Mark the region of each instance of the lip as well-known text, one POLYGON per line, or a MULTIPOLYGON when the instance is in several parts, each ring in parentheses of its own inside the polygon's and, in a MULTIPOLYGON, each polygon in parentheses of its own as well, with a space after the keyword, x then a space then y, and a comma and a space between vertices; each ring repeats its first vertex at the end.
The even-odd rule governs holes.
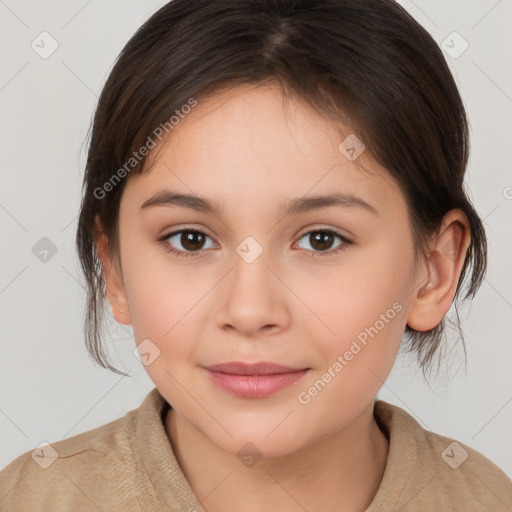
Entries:
POLYGON ((258 398, 269 396, 294 384, 304 377, 310 368, 295 368, 267 362, 262 362, 254 364, 249 364, 241 362, 231 362, 222 364, 212 365, 204 368, 216 386, 237 397, 258 398))
POLYGON ((269 362, 261 362, 252 364, 243 362, 230 362, 207 366, 205 368, 211 371, 234 375, 239 375, 258 376, 279 374, 290 373, 300 371, 306 369, 298 367, 295 368, 269 362))

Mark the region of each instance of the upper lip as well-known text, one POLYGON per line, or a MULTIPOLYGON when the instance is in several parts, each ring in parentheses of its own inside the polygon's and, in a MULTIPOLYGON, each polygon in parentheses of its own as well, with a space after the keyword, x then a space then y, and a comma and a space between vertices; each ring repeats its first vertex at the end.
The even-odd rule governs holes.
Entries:
POLYGON ((252 376, 267 375, 289 373, 304 370, 307 368, 295 368, 281 365, 269 362, 261 362, 254 364, 250 364, 242 362, 230 362, 207 366, 205 368, 212 371, 236 375, 254 375, 252 376))

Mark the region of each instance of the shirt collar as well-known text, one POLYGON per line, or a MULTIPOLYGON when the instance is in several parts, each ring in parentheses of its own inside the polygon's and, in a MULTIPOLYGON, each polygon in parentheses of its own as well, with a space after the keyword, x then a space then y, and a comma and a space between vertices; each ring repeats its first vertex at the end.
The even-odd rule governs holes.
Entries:
MULTIPOLYGON (((135 418, 134 431, 134 452, 139 466, 154 490, 154 497, 144 494, 138 497, 143 510, 158 510, 158 507, 165 507, 182 512, 204 512, 179 465, 164 426, 165 418, 170 406, 155 386, 146 397, 141 405, 135 418)), ((376 400, 374 404, 374 416, 379 426, 389 440, 389 450, 383 478, 376 494, 366 512, 374 512, 391 509, 398 503, 418 459, 418 448, 414 432, 417 428, 421 428, 413 418, 402 409, 381 400, 376 400)))

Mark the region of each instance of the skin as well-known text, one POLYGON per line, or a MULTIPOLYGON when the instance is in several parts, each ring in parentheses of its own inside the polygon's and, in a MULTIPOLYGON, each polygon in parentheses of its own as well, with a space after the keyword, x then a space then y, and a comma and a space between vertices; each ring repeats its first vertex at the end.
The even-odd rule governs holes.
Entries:
POLYGON ((106 236, 98 236, 98 249, 106 275, 108 299, 118 322, 132 325, 137 343, 149 338, 161 353, 145 370, 172 408, 165 419, 165 428, 180 465, 193 490, 208 512, 280 510, 285 511, 326 510, 362 511, 368 507, 378 489, 386 464, 388 441, 373 418, 373 401, 392 367, 407 324, 418 330, 429 330, 439 323, 452 302, 469 241, 468 221, 461 210, 448 212, 437 237, 432 238, 429 256, 416 266, 412 234, 406 202, 395 180, 365 152, 351 162, 337 147, 352 130, 343 124, 344 133, 297 97, 284 98, 279 87, 247 85, 224 91, 200 103, 149 156, 146 172, 129 178, 121 200, 119 226, 121 265, 111 258, 106 236), (202 366, 231 361, 267 361, 310 370, 299 382, 266 398, 236 398, 215 386, 202 366), (397 302, 402 308, 307 405, 297 399, 319 379, 364 329, 374 325, 397 302), (283 200, 333 192, 354 194, 376 208, 378 215, 358 206, 331 206, 283 217, 278 208, 283 200), (218 215, 175 205, 162 205, 141 209, 141 204, 164 188, 217 200, 223 212, 218 215), (208 235, 189 258, 166 252, 165 245, 185 251, 180 235, 159 243, 155 239, 183 228, 194 228, 208 235), (334 234, 326 256, 308 232, 320 228, 334 230, 354 242, 345 244, 334 234), (254 262, 248 264, 235 250, 248 235, 254 238, 264 251, 254 262), (236 454, 249 441, 263 457, 250 468, 236 454))

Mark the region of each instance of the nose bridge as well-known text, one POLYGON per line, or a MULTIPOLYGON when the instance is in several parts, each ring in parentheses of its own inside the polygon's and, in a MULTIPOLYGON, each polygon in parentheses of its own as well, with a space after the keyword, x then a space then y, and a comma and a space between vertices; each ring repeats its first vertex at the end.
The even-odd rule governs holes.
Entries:
POLYGON ((239 291, 244 291, 246 287, 256 288, 260 285, 267 287, 271 284, 268 279, 270 272, 267 267, 270 265, 269 256, 269 250, 261 245, 253 236, 248 236, 237 246, 231 260, 233 267, 231 279, 231 286, 239 291))
POLYGON ((222 289, 222 295, 217 312, 217 320, 221 327, 229 325, 247 335, 265 326, 284 328, 288 321, 288 312, 283 287, 269 269, 271 263, 269 259, 270 251, 265 249, 254 237, 248 236, 235 248, 235 252, 231 257, 230 265, 231 270, 222 289))
POLYGON ((270 265, 269 256, 269 252, 251 236, 245 239, 238 245, 232 258, 233 270, 230 280, 231 298, 236 298, 239 306, 248 310, 260 308, 274 296, 272 292, 275 287, 271 280, 271 272, 266 268, 270 265), (257 302, 260 306, 255 306, 257 302))

